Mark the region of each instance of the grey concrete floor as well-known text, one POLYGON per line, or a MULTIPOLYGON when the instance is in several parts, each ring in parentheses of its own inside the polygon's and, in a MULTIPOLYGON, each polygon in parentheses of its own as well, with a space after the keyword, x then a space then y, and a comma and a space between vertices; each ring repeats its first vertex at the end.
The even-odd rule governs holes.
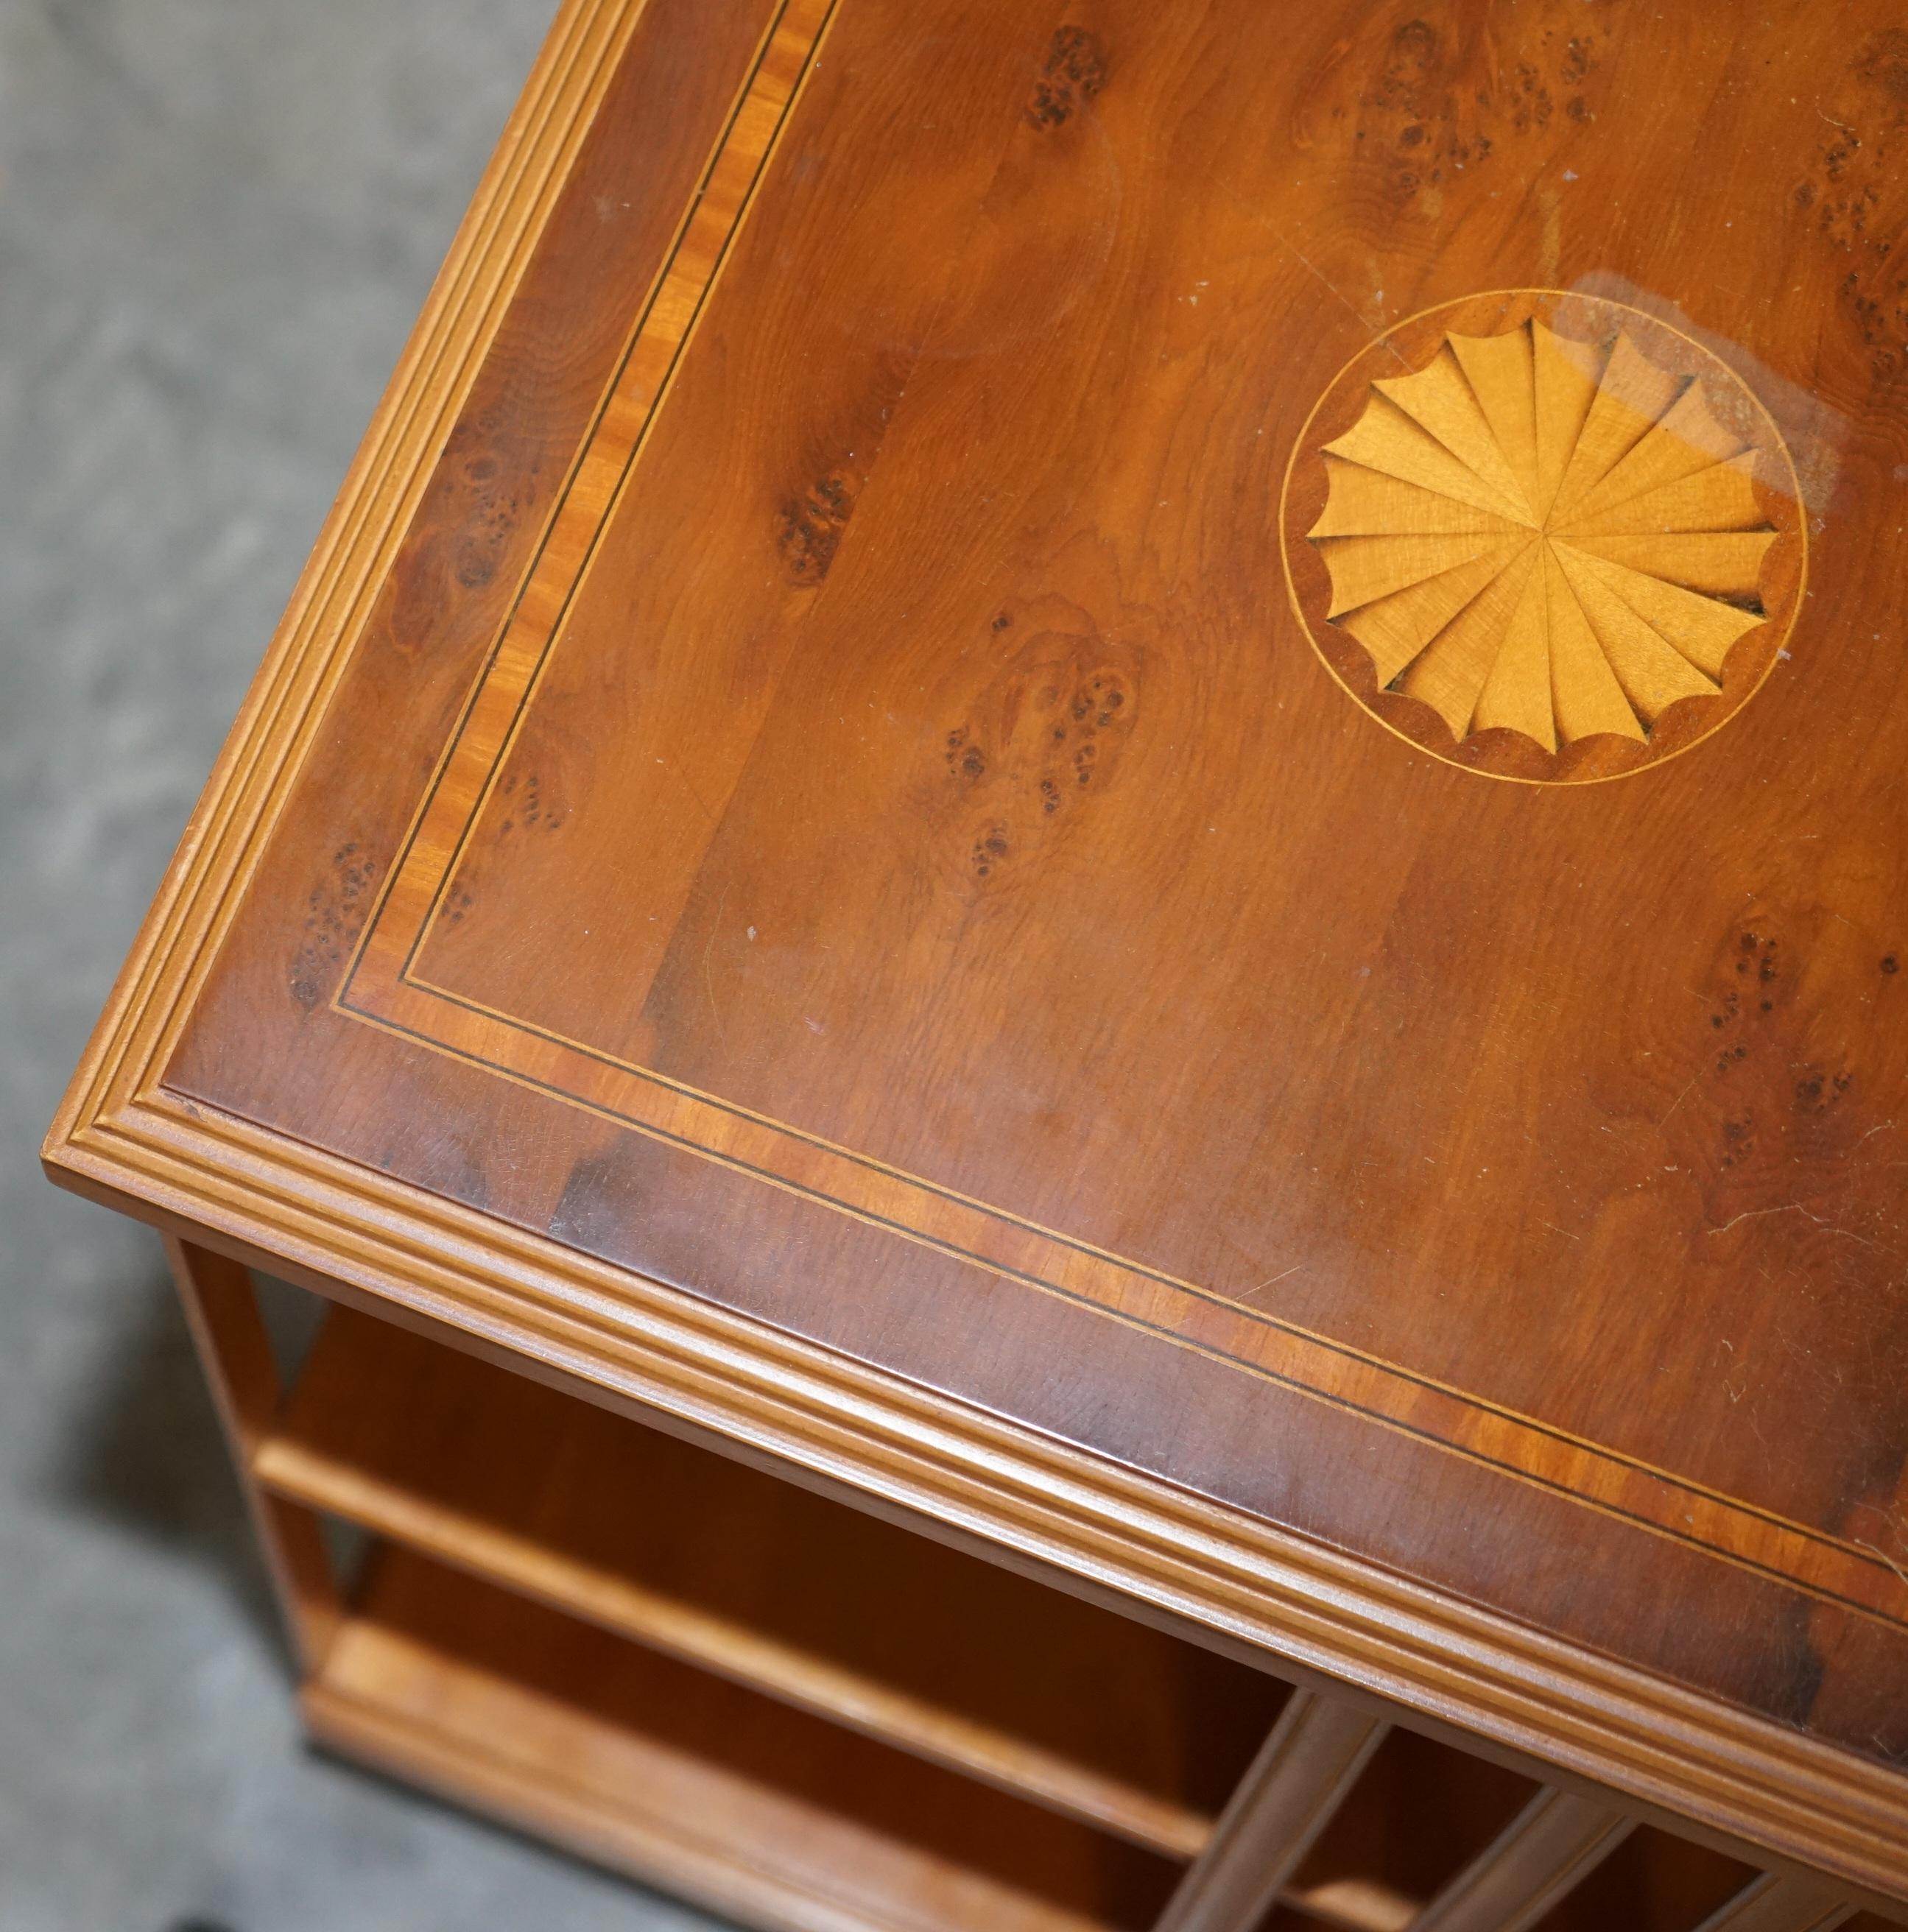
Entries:
POLYGON ((38 1139, 548 22, 549 0, 0 0, 0 1932, 160 1932, 201 1922, 242 1932, 708 1927, 688 1912, 302 1750, 242 1509, 151 1236, 46 1186, 36 1167, 38 1139))

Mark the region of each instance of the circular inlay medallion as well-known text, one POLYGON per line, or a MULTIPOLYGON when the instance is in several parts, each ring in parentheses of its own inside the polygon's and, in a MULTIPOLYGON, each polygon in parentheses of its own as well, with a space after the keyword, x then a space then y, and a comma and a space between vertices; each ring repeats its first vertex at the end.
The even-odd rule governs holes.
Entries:
POLYGON ((1302 430, 1288 469, 1281 508, 1281 540, 1295 608, 1325 664, 1362 706, 1402 736, 1462 767, 1508 778, 1565 782, 1612 777, 1663 760, 1708 735, 1756 691, 1783 649, 1802 596, 1807 540, 1794 469, 1774 422, 1732 368, 1684 334, 1624 304, 1557 292, 1516 291, 1468 298, 1411 318, 1360 352, 1326 390, 1302 430))

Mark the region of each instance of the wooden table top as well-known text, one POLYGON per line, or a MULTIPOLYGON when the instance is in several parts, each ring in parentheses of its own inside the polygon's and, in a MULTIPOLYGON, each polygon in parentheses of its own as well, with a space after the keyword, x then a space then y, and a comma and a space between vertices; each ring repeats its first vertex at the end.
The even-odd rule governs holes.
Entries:
POLYGON ((1440 5, 1154 0, 572 0, 487 179, 48 1146, 59 1178, 422 1311, 760 1448, 1841 1869, 1908 1884, 1908 862, 1900 598, 1908 436, 1908 35, 1876 4, 1440 5))

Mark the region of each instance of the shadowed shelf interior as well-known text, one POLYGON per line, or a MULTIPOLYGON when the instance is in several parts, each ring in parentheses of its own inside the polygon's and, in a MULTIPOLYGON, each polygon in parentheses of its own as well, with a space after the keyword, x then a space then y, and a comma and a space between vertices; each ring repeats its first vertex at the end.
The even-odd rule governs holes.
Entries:
POLYGON ((1908 1104, 1908 666, 1899 646, 1908 242, 1908 39, 1876 0, 1264 6, 1253 0, 566 0, 46 1144, 54 1178, 161 1228, 287 1614, 309 1729, 323 1742, 772 1932, 1243 1932, 1310 1923, 1368 1932, 1788 1932, 1908 1921, 1908 1335, 1900 1182, 1908 1104), (260 1324, 254 1270, 328 1305, 308 1354, 280 1360, 260 1324))

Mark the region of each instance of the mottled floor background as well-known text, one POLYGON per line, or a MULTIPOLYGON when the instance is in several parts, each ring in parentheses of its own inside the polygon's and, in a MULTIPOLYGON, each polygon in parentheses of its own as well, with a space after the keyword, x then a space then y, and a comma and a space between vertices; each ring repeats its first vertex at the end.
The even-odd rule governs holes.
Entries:
POLYGON ((37 1142, 545 27, 553 0, 0 0, 0 1932, 169 1932, 198 1923, 240 1932, 370 1932, 707 1926, 686 1912, 303 1750, 234 1486, 150 1236, 50 1189, 37 1172, 37 1142))

